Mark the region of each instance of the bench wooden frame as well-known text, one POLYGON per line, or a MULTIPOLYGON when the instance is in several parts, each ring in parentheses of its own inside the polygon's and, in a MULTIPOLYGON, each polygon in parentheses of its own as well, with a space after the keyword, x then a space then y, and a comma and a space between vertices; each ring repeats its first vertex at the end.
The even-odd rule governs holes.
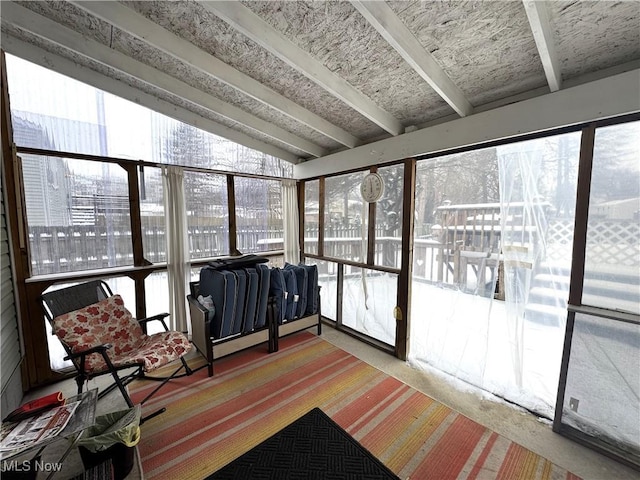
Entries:
POLYGON ((260 344, 267 342, 269 354, 278 351, 280 338, 316 326, 318 335, 321 335, 321 321, 320 296, 318 291, 318 312, 314 314, 277 324, 273 315, 275 301, 270 297, 267 313, 267 322, 266 326, 247 333, 242 333, 223 338, 216 339, 211 333, 212 320, 207 309, 203 306, 191 295, 187 296, 189 306, 192 328, 192 342, 200 352, 207 360, 209 377, 214 375, 213 364, 215 360, 260 344))

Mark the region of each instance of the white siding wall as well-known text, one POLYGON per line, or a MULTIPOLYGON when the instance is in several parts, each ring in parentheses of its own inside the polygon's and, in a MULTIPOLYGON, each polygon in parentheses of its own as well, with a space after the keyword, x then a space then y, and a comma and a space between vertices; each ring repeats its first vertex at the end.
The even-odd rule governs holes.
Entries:
POLYGON ((8 223, 5 214, 3 181, 0 185, 0 247, 0 310, 1 314, 0 321, 0 367, 1 407, 2 417, 15 408, 20 404, 23 396, 20 363, 21 357, 15 298, 14 293, 9 242, 9 234, 7 228, 8 223))

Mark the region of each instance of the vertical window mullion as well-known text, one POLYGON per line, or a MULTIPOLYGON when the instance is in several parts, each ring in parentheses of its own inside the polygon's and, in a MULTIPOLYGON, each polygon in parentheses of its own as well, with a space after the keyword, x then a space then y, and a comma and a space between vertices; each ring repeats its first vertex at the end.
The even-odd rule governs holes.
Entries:
MULTIPOLYGON (((140 196, 138 170, 134 164, 128 163, 121 163, 119 164, 127 173, 129 200, 129 208, 134 266, 142 266, 148 263, 144 257, 144 253, 142 227, 140 207, 140 196)), ((146 298, 144 284, 144 277, 138 276, 129 276, 135 281, 136 315, 137 318, 146 318, 146 298)), ((146 324, 144 328, 146 332, 146 324)))
POLYGON ((577 183, 576 206, 574 225, 574 239, 572 257, 572 275, 569 294, 569 304, 576 305, 581 305, 587 236, 587 229, 590 199, 591 179, 595 138, 595 125, 583 129, 581 138, 579 168, 577 183))
POLYGON ((324 249, 325 209, 325 177, 321 177, 319 180, 319 189, 318 203, 319 215, 318 238, 318 242, 317 255, 323 258, 324 254, 324 249))
MULTIPOLYGON (((366 265, 374 265, 375 257, 376 233, 376 212, 377 202, 372 202, 368 204, 368 235, 367 242, 366 265)), ((378 169, 374 166, 370 168, 370 173, 376 173, 378 169)))
POLYGON ((235 190, 234 176, 230 174, 226 175, 227 183, 227 195, 229 218, 229 253, 232 255, 236 255, 239 253, 237 249, 237 232, 236 213, 235 190))
POLYGON ((305 183, 306 182, 302 181, 297 183, 297 193, 298 215, 298 241, 299 249, 301 253, 300 257, 300 261, 304 263, 304 257, 305 219, 305 183))
POLYGON ((397 299, 397 305, 394 315, 396 319, 396 338, 395 355, 402 360, 406 360, 409 352, 410 311, 413 256, 415 198, 416 173, 417 165, 415 159, 407 159, 404 163, 403 196, 401 254, 401 271, 398 278, 397 299))
POLYGON ((129 200, 129 210, 131 226, 131 237, 134 262, 134 266, 142 266, 146 264, 144 254, 140 206, 140 193, 139 186, 138 171, 135 165, 128 163, 121 163, 120 165, 127 173, 129 200))

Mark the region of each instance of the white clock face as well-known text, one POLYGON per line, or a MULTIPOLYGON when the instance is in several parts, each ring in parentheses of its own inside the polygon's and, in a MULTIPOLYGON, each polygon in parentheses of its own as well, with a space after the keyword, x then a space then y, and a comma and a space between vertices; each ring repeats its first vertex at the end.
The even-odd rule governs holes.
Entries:
POLYGON ((384 192, 384 182, 382 177, 377 173, 368 173, 364 178, 362 182, 360 187, 361 195, 364 201, 370 203, 378 201, 382 196, 384 192))

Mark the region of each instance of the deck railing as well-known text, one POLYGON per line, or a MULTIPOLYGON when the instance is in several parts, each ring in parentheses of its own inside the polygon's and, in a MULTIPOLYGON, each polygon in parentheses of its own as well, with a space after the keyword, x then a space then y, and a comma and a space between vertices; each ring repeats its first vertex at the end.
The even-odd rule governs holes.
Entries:
MULTIPOLYGON (((461 258, 478 267, 477 257, 499 255, 501 232, 496 207, 491 205, 485 208, 459 206, 443 208, 442 223, 425 226, 429 234, 418 236, 414 241, 414 277, 427 281, 454 284, 462 281, 461 258)), ((34 275, 104 268, 128 265, 133 263, 131 232, 126 230, 108 229, 104 226, 34 227, 29 228, 30 248, 34 275)), ((602 263, 615 265, 640 266, 640 225, 633 221, 598 220, 589 230, 589 244, 602 263)), ((363 262, 366 257, 366 241, 362 240, 361 227, 334 227, 325 233, 324 256, 363 262)), ((208 226, 196 227, 191 226, 188 233, 192 258, 207 258, 228 254, 228 234, 225 228, 208 226)), ((551 261, 563 261, 571 258, 573 223, 572 219, 549 219, 545 236, 546 258, 551 261)), ((283 248, 283 233, 281 229, 250 228, 238 230, 238 244, 241 251, 252 252, 279 250, 283 248)), ((401 240, 398 234, 388 236, 382 228, 377 230, 374 264, 400 268, 401 240)), ((146 259, 154 263, 166 261, 164 228, 153 227, 142 230, 146 259)), ((317 252, 317 229, 307 228, 305 232, 305 248, 312 253, 317 252)), ((518 219, 513 226, 524 243, 535 233, 518 219)))

